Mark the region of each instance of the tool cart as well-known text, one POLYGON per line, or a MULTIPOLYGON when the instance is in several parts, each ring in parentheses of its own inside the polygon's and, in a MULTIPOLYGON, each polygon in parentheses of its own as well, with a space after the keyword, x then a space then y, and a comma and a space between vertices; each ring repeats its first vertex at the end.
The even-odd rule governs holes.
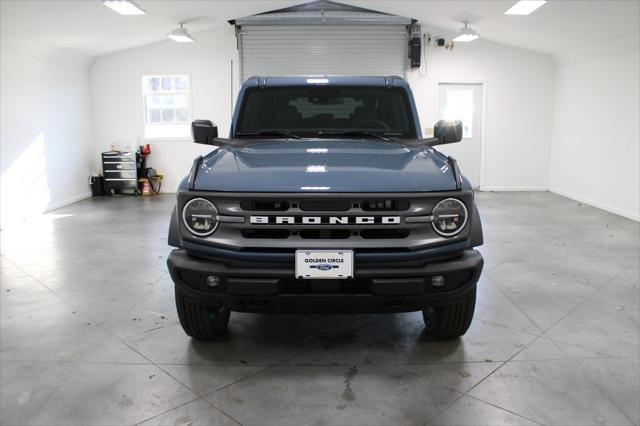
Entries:
POLYGON ((135 196, 139 195, 137 168, 137 152, 132 152, 111 151, 102 153, 103 174, 104 178, 105 189, 109 194, 114 195, 118 192, 128 191, 132 191, 135 196))

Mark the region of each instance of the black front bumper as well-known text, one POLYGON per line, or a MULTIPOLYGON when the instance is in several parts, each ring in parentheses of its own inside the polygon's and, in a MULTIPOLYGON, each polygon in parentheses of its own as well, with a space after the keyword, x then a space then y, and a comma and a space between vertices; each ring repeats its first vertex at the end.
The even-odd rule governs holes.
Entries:
POLYGON ((403 265, 395 262, 380 262, 359 265, 356 260, 354 279, 344 280, 300 280, 295 278, 293 262, 283 263, 234 262, 229 263, 218 260, 192 257, 183 249, 172 250, 167 262, 169 271, 178 291, 190 302, 217 307, 224 305, 233 311, 246 312, 303 313, 373 313, 418 311, 430 306, 450 304, 462 299, 475 287, 483 267, 483 258, 476 250, 466 250, 455 256, 423 263, 403 265), (442 288, 434 288, 431 284, 431 276, 443 275, 447 284, 442 288), (213 290, 204 284, 210 274, 219 277, 220 285, 213 290))

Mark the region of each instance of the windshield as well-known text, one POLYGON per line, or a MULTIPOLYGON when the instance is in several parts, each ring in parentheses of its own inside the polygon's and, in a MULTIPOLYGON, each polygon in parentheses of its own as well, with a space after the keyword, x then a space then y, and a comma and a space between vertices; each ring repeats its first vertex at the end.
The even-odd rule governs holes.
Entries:
POLYGON ((357 137, 382 136, 388 138, 415 138, 416 134, 408 98, 405 91, 397 88, 375 87, 335 87, 303 86, 299 87, 272 87, 247 89, 241 109, 235 137, 288 137, 330 137, 340 135, 357 137))

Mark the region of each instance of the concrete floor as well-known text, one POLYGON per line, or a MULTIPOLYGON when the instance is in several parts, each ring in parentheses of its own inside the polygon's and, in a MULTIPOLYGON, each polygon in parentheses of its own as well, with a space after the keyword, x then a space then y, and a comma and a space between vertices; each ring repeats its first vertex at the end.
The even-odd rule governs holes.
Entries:
POLYGON ((439 342, 424 335, 421 314, 334 316, 276 316, 233 314, 227 341, 208 344, 191 341, 177 323, 171 282, 166 271, 166 232, 174 197, 90 199, 62 209, 10 232, 2 232, 0 360, 0 424, 125 424, 384 425, 534 425, 623 425, 640 423, 640 352, 639 224, 549 193, 480 193, 478 198, 485 231, 485 272, 480 282, 476 319, 466 336, 455 342, 439 342))

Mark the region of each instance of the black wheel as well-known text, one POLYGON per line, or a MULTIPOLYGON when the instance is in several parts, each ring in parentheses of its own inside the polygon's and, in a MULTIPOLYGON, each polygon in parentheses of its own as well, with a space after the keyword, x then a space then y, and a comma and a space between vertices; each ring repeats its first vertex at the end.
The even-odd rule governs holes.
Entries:
POLYGON ((192 303, 188 301, 176 290, 175 295, 177 311, 180 323, 186 334, 198 340, 212 340, 223 335, 226 331, 230 316, 230 311, 224 307, 216 308, 192 303))
POLYGON ((434 336, 445 339, 455 339, 465 334, 469 327, 472 321, 474 313, 476 297, 476 289, 474 288, 464 299, 454 304, 427 308, 423 310, 423 317, 428 333, 434 336))

